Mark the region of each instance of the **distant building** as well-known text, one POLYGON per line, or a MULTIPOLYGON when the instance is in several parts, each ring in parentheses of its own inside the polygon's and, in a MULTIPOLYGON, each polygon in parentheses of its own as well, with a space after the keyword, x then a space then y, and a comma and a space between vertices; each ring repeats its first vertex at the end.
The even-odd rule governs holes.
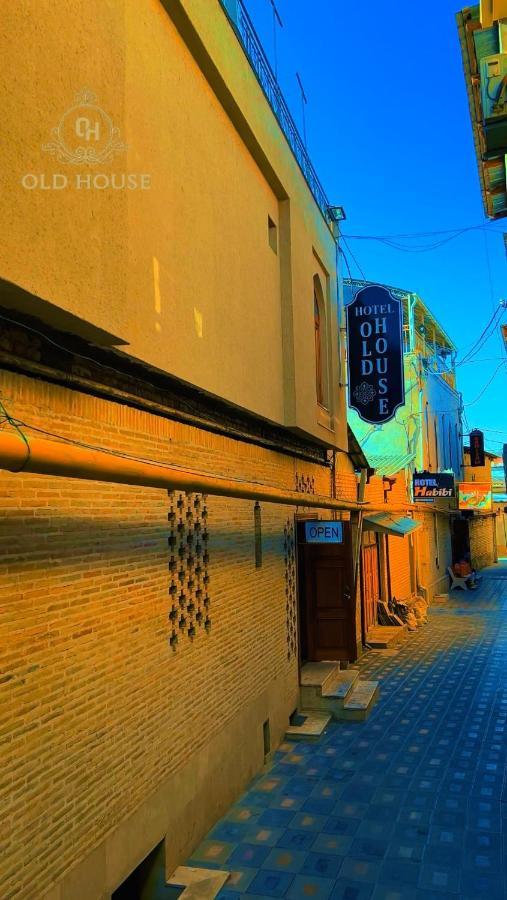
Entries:
POLYGON ((504 461, 502 457, 498 457, 492 461, 491 470, 493 499, 493 509, 496 515, 496 534, 497 550, 498 556, 506 557, 507 553, 507 498, 506 475, 504 461))
POLYGON ((457 13, 457 18, 474 140, 485 214, 493 219, 507 216, 507 175, 506 171, 507 149, 507 0, 484 0, 478 5, 466 7, 457 13))
POLYGON ((464 510, 455 521, 455 529, 454 533, 456 545, 455 556, 470 556, 472 566, 477 569, 494 564, 498 560, 497 538, 498 530, 501 538, 501 530, 497 524, 497 513, 493 496, 496 487, 500 487, 498 458, 496 454, 485 451, 484 456, 484 466, 471 466, 470 446, 464 446, 464 484, 481 486, 481 490, 488 490, 489 498, 485 509, 464 510))

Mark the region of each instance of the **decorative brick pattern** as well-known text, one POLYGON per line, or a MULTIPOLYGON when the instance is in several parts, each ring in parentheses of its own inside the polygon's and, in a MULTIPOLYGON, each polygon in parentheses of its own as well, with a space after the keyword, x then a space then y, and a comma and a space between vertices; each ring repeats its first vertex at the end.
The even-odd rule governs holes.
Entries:
POLYGON ((288 519, 284 529, 284 553, 285 575, 286 617, 287 647, 287 659, 290 660, 297 655, 297 604, 296 581, 295 536, 294 522, 288 519))
POLYGON ((295 476, 295 489, 297 492, 313 494, 315 493, 315 479, 313 476, 302 474, 296 471, 295 476))
POLYGON ((171 604, 168 616, 171 627, 169 643, 173 650, 177 649, 180 636, 184 635, 193 640, 199 629, 203 628, 209 633, 211 629, 209 583, 209 556, 208 547, 209 533, 207 527, 208 510, 206 505, 207 499, 206 495, 169 492, 170 506, 168 517, 170 532, 168 539, 170 580, 169 593, 171 604))

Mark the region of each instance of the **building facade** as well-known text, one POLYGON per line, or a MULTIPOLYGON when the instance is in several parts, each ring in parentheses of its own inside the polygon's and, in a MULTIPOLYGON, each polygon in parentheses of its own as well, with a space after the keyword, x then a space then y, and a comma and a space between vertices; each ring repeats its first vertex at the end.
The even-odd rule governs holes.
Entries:
POLYGON ((153 852, 167 875, 189 853, 277 745, 298 702, 301 645, 317 658, 351 656, 349 630, 325 629, 316 616, 304 619, 296 583, 298 514, 342 518, 345 538, 335 569, 342 573, 341 601, 348 603, 353 592, 350 511, 357 508, 358 484, 348 452, 346 401, 340 384, 336 264, 337 226, 242 4, 197 1, 90 3, 59 4, 3 4, 1 81, 6 103, 2 163, 9 191, 2 191, 0 282, 2 553, 2 803, 5 844, 0 867, 1 897, 64 900, 109 898, 153 852), (19 46, 32 65, 19 67, 19 46))
POLYGON ((493 219, 507 216, 507 8, 507 0, 483 0, 480 4, 466 7, 457 13, 457 19, 474 141, 485 214, 493 219))
POLYGON ((470 447, 464 446, 464 482, 469 490, 473 495, 475 484, 480 492, 486 495, 485 508, 481 508, 482 504, 472 509, 463 511, 456 518, 454 524, 454 554, 456 559, 469 558, 473 568, 478 569, 492 565, 498 560, 497 529, 498 510, 493 500, 493 489, 492 462, 496 460, 496 455, 485 450, 484 457, 484 465, 472 465, 470 447))
MULTIPOLYGON (((370 627, 378 621, 375 599, 386 602, 394 598, 404 602, 420 595, 429 603, 436 593, 446 591, 449 583, 447 568, 452 562, 451 511, 455 510, 455 500, 438 500, 431 503, 414 502, 412 480, 415 472, 446 472, 452 474, 457 482, 462 476, 461 396, 457 390, 454 363, 456 347, 417 294, 390 287, 391 294, 402 301, 403 320, 405 401, 392 420, 383 425, 371 425, 363 421, 355 410, 349 408, 348 419, 370 466, 376 472, 365 494, 382 510, 397 517, 412 519, 415 527, 407 526, 389 531, 381 522, 368 522, 369 510, 366 514, 363 541, 363 567, 368 573, 372 567, 378 574, 363 581, 363 616, 370 627)), ((345 280, 345 302, 349 303, 367 282, 345 280)))
POLYGON ((507 556, 507 492, 504 461, 501 456, 493 460, 491 470, 493 499, 493 508, 496 514, 496 537, 497 553, 499 558, 507 556))

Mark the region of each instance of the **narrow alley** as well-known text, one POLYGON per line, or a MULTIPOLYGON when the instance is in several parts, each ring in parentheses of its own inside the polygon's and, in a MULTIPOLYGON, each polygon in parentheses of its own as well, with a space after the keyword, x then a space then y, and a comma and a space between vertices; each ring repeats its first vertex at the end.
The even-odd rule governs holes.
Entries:
POLYGON ((480 588, 473 592, 454 591, 448 603, 431 607, 429 624, 410 635, 399 649, 368 652, 359 663, 361 674, 381 681, 381 696, 368 721, 361 723, 333 723, 319 743, 282 743, 271 768, 254 781, 249 790, 207 836, 187 864, 231 871, 232 875, 218 896, 228 900, 242 896, 363 900, 428 900, 449 897, 500 900, 506 896, 505 860, 507 853, 507 789, 503 781, 506 755, 507 687, 505 676, 507 658, 507 561, 496 566, 484 571, 480 588))
POLYGON ((507 900, 507 0, 440 0, 435 4, 264 0, 1 0, 0 87, 2 98, 0 236, 0 900, 233 900, 243 896, 297 900, 507 900))

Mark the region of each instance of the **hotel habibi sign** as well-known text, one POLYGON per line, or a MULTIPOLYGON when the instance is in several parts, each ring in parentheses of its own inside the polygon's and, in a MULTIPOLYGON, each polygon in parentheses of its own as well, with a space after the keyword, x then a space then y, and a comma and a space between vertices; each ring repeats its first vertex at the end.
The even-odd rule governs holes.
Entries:
POLYGON ((388 289, 379 285, 370 285, 360 290, 352 302, 346 307, 347 321, 348 373, 348 392, 349 406, 355 410, 363 421, 373 424, 381 424, 392 419, 399 407, 403 405, 405 397, 404 382, 402 325, 403 318, 402 302, 394 297, 388 289))
POLYGON ((454 475, 450 473, 438 473, 422 472, 413 474, 413 497, 415 502, 431 502, 437 500, 454 498, 455 494, 455 490, 454 475))
POLYGON ((305 521, 305 535, 306 543, 343 543, 343 526, 341 521, 327 520, 305 521))

